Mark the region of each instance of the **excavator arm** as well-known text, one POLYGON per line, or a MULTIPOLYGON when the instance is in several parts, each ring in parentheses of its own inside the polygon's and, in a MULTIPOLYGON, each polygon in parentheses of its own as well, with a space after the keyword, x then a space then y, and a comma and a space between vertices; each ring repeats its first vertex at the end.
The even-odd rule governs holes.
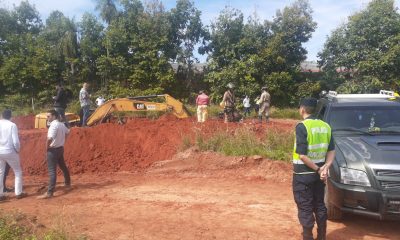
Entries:
POLYGON ((186 109, 182 103, 174 98, 167 94, 162 95, 140 96, 139 97, 121 98, 113 99, 108 101, 104 104, 96 109, 87 120, 87 125, 92 126, 104 122, 104 120, 114 112, 146 112, 151 111, 170 112, 178 118, 186 118, 190 116, 189 112, 186 109), (158 102, 150 101, 152 99, 161 99, 162 101, 158 102))

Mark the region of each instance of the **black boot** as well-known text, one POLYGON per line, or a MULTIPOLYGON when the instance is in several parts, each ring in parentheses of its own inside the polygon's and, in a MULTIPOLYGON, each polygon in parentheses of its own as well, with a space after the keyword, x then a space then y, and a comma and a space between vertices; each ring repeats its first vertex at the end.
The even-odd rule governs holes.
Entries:
POLYGON ((302 236, 303 234, 303 240, 314 240, 312 230, 314 229, 312 228, 303 227, 303 231, 302 236))
POLYGON ((15 189, 11 188, 4 187, 3 190, 4 193, 7 193, 14 192, 14 190, 15 189))

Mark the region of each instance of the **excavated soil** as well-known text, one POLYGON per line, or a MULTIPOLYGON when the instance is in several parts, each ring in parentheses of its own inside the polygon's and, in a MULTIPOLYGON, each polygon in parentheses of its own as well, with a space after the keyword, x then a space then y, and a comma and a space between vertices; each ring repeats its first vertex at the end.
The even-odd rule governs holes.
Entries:
MULTIPOLYGON (((220 131, 234 131, 239 127, 246 127, 261 137, 266 135, 266 129, 259 125, 248 122, 241 124, 231 124, 227 125, 217 120, 212 120, 203 124, 198 124, 192 119, 179 120, 171 116, 164 116, 155 121, 140 118, 130 119, 124 126, 110 123, 88 128, 72 128, 65 147, 65 158, 72 174, 114 172, 137 172, 145 169, 154 162, 171 158, 182 146, 182 139, 187 138, 193 141, 196 135, 201 134, 208 136, 220 131)), ((46 130, 31 130, 20 131, 21 151, 21 157, 26 173, 33 175, 42 175, 47 174, 45 152, 46 130)), ((272 121, 271 129, 291 130, 296 122, 293 121, 272 121)), ((17 122, 18 127, 27 127, 27 119, 20 117, 17 122)))
MULTIPOLYGON (((72 173, 72 190, 68 191, 62 187, 63 178, 59 177, 55 197, 48 200, 38 200, 34 198, 46 190, 47 180, 44 147, 47 131, 29 129, 20 131, 22 149, 21 158, 24 171, 24 189, 29 195, 26 199, 16 200, 11 193, 9 201, 0 203, 1 209, 8 211, 20 211, 34 219, 31 227, 40 232, 54 228, 63 230, 71 236, 85 235, 89 239, 114 240, 137 239, 171 240, 236 239, 301 239, 296 209, 291 190, 291 164, 258 157, 228 157, 212 152, 202 152, 193 147, 181 152, 182 142, 185 138, 193 140, 199 132, 209 137, 219 131, 226 131, 234 133, 237 129, 246 128, 263 138, 270 131, 292 131, 296 122, 289 120, 273 120, 267 127, 248 121, 242 124, 224 124, 217 120, 212 120, 203 125, 195 123, 194 119, 179 120, 166 116, 158 120, 133 119, 124 125, 106 124, 90 128, 73 128, 65 149, 66 162, 72 173)), ((328 239, 335 240, 360 239, 400 239, 400 230, 397 222, 377 221, 357 216, 347 216, 342 222, 328 222, 328 239)), ((9 178, 8 185, 13 181, 9 178)))

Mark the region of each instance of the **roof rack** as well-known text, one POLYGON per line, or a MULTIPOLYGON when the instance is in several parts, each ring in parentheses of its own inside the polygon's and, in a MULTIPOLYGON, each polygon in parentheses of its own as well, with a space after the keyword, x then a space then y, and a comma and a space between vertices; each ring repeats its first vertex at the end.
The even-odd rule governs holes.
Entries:
POLYGON ((329 91, 327 95, 325 95, 329 98, 343 99, 344 98, 361 98, 380 99, 386 99, 395 97, 395 95, 394 91, 383 90, 379 90, 381 91, 377 94, 339 94, 335 91, 329 91))

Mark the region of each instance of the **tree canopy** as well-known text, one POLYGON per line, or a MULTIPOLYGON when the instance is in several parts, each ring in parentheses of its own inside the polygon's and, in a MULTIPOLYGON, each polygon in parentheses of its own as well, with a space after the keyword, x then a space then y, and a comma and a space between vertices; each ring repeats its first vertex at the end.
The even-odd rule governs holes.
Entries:
MULTIPOLYGON (((160 0, 141 1, 137 0, 96 0, 96 10, 101 19, 90 13, 86 13, 78 20, 70 18, 59 11, 53 11, 44 22, 35 7, 25 0, 11 10, 0 7, 0 98, 3 103, 8 103, 25 105, 33 101, 43 106, 50 105, 55 84, 60 82, 77 92, 82 82, 89 82, 95 91, 105 95, 109 98, 151 94, 168 93, 182 99, 188 99, 200 89, 208 90, 216 102, 220 99, 227 83, 231 82, 235 83, 239 95, 258 95, 262 86, 268 87, 275 105, 287 105, 295 103, 300 95, 309 95, 305 89, 320 90, 317 83, 306 79, 300 72, 300 63, 306 59, 307 52, 303 46, 311 37, 316 25, 312 18, 312 9, 307 0, 298 0, 277 12, 271 20, 260 20, 256 14, 246 19, 240 10, 227 7, 221 11, 217 19, 209 26, 204 25, 201 18, 202 14, 192 0, 177 0, 175 6, 167 10, 160 0), (199 54, 208 54, 206 68, 202 69, 197 66, 199 54)), ((375 39, 382 48, 396 44, 399 38, 375 39)), ((326 65, 337 65, 332 54, 326 53, 326 65)), ((387 69, 392 65, 388 63, 397 56, 392 52, 385 55, 387 69)), ((373 69, 356 65, 357 70, 370 73, 373 69)), ((395 10, 387 24, 395 24, 395 10)), ((384 73, 394 78, 395 73, 384 73)), ((351 41, 362 41, 355 38, 351 41)))
POLYGON ((326 42, 324 48, 319 54, 320 58, 320 65, 327 74, 325 80, 332 89, 337 88, 340 92, 358 93, 375 92, 381 89, 388 89, 397 90, 400 85, 400 25, 400 15, 394 5, 394 0, 372 0, 365 9, 348 17, 348 22, 340 26, 331 33, 326 42))

